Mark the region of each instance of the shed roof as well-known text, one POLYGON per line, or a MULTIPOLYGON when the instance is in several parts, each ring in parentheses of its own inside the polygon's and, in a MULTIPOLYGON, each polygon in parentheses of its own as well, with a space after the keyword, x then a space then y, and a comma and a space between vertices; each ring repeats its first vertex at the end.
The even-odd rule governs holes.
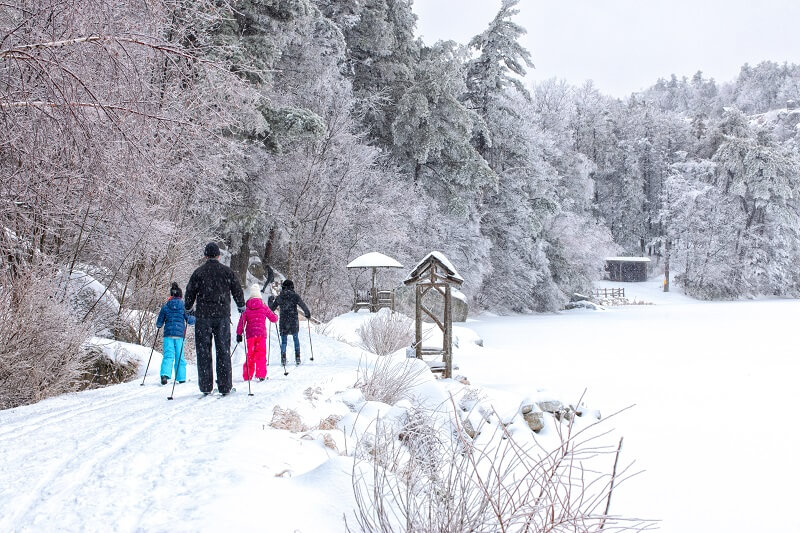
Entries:
POLYGON ((394 259, 384 254, 377 252, 369 252, 358 257, 350 262, 346 267, 349 268, 376 268, 380 267, 395 268, 401 268, 404 266, 394 259))
POLYGON ((423 274, 427 266, 431 263, 437 263, 444 271, 446 279, 457 285, 462 285, 463 279, 452 264, 443 253, 437 251, 433 251, 428 254, 414 267, 404 283, 408 284, 413 282, 423 274))

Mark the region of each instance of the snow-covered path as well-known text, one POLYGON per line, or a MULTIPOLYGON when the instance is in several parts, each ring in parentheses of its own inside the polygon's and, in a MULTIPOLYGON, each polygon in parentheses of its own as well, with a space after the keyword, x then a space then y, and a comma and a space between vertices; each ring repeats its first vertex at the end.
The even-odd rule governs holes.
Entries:
MULTIPOLYGON (((172 385, 162 387, 152 374, 144 386, 137 382, 53 398, 34 405, 0 412, 0 531, 192 531, 225 530, 234 525, 265 531, 315 530, 315 513, 301 517, 296 511, 297 502, 291 499, 293 480, 275 477, 282 472, 291 475, 306 473, 329 459, 329 455, 317 441, 301 441, 295 435, 268 428, 274 405, 296 406, 306 387, 323 386, 330 393, 352 385, 357 361, 351 358, 352 350, 320 336, 315 362, 291 369, 288 378, 275 365, 270 368, 271 380, 253 383, 253 397, 247 396, 247 384, 234 378, 235 393, 227 397, 202 397, 197 387, 195 367, 187 369, 191 381, 177 386, 173 401, 166 401, 172 385), (276 455, 275 450, 286 450, 286 456, 276 455)), ((319 513, 327 512, 320 493, 319 513)), ((313 489, 304 491, 304 498, 314 498, 313 489)), ((235 374, 241 368, 234 363, 235 374)))

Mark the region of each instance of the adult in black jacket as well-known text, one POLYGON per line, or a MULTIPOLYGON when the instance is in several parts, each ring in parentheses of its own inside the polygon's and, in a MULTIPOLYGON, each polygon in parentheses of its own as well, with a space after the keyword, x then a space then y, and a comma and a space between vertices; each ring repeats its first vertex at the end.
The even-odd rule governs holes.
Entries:
POLYGON ((293 335, 296 365, 301 363, 298 333, 299 333, 299 322, 297 308, 299 305, 307 319, 311 319, 311 314, 308 308, 297 293, 294 292, 294 285, 292 281, 288 279, 283 282, 281 291, 278 296, 269 300, 269 307, 274 311, 279 307, 279 327, 281 339, 281 364, 286 365, 286 351, 288 335, 293 335))
POLYGON ((218 390, 224 396, 232 390, 232 377, 230 347, 230 300, 232 295, 240 311, 244 310, 245 302, 241 286, 234 272, 228 267, 219 262, 220 250, 216 243, 212 242, 205 247, 206 262, 194 271, 189 280, 185 294, 185 308, 190 310, 196 301, 196 310, 195 339, 199 389, 205 394, 211 393, 213 388, 213 371, 211 350, 212 336, 216 349, 216 369, 218 390))

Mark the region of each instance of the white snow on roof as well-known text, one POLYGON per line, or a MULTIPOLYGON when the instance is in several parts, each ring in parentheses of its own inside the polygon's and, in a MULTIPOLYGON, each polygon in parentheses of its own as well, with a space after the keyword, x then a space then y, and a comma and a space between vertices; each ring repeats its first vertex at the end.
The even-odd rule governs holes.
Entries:
POLYGON ((352 261, 347 266, 347 268, 361 268, 384 267, 402 268, 404 266, 394 259, 384 254, 377 252, 369 252, 358 257, 352 261))
POLYGON ((605 260, 608 261, 613 261, 634 262, 650 262, 650 259, 645 257, 606 257, 605 260))
POLYGON ((452 272, 451 277, 455 279, 463 282, 463 279, 449 260, 444 254, 438 251, 432 251, 428 254, 420 261, 415 266, 411 271, 413 273, 424 263, 432 256, 436 258, 440 262, 449 270, 452 272))

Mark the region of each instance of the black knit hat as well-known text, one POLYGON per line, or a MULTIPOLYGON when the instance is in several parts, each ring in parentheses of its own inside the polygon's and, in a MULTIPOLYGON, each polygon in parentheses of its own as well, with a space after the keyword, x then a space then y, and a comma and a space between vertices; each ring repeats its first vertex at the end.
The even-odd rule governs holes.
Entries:
POLYGON ((220 250, 218 245, 214 242, 209 242, 206 246, 204 252, 205 257, 211 258, 215 258, 220 256, 220 250))
POLYGON ((170 296, 180 298, 182 298, 182 291, 180 287, 176 282, 172 282, 170 289, 170 296))
POLYGON ((294 285, 292 280, 288 279, 287 279, 283 281, 282 286, 283 289, 294 290, 294 285))

